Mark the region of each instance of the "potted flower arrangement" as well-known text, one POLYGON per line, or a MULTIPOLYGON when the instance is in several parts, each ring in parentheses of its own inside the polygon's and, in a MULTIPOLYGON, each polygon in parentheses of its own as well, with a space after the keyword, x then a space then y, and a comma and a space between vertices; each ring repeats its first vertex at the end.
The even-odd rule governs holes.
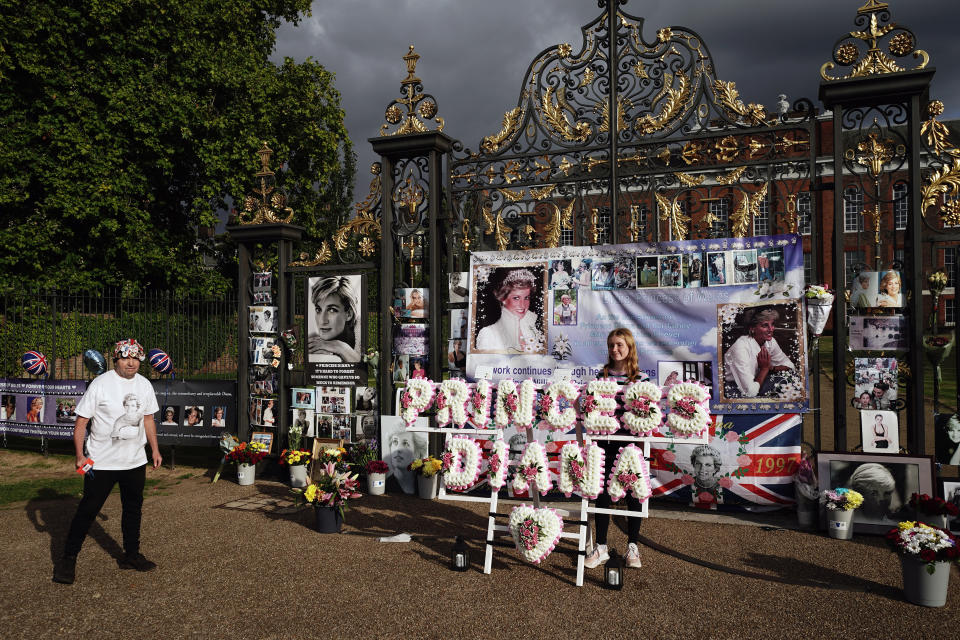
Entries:
POLYGON ((433 499, 437 496, 438 474, 444 469, 442 461, 432 456, 413 460, 409 466, 409 470, 414 471, 418 479, 418 496, 425 499, 433 499))
POLYGON ((264 459, 267 454, 267 446, 261 442, 241 442, 233 447, 225 457, 225 462, 237 463, 238 475, 238 484, 243 485, 253 485, 255 478, 255 465, 264 459))
POLYGON ((915 510, 917 514, 917 518, 922 520, 927 523, 944 529, 948 529, 948 518, 953 517, 957 517, 960 511, 956 505, 939 497, 932 497, 926 494, 913 493, 909 501, 909 506, 915 510))
POLYGON ((349 463, 352 469, 357 473, 363 475, 366 471, 366 466, 369 462, 377 459, 378 455, 377 439, 370 440, 362 440, 354 444, 349 451, 349 463))
POLYGON ((344 518, 344 513, 348 500, 361 497, 358 487, 357 475, 340 470, 335 462, 327 462, 320 469, 315 481, 303 489, 293 489, 294 493, 298 496, 299 500, 314 507, 316 518, 316 528, 321 533, 340 533, 344 518))
POLYGON ((291 487, 305 487, 307 483, 307 466, 311 459, 311 454, 309 451, 296 449, 284 449, 281 454, 279 461, 281 465, 288 465, 289 468, 291 487))
POLYGON ((383 495, 385 490, 385 480, 388 469, 387 463, 382 460, 372 460, 366 463, 365 467, 367 482, 368 494, 373 495, 383 495))
POLYGON ((837 488, 824 492, 822 497, 827 511, 829 536, 834 538, 848 540, 852 538, 853 532, 853 511, 863 505, 863 496, 858 492, 845 488, 837 488))
POLYGON ((349 469, 349 463, 346 454, 346 450, 342 447, 329 447, 319 451, 314 461, 319 465, 324 466, 329 463, 335 464, 338 470, 345 472, 349 469))
POLYGON ((960 562, 960 552, 957 547, 957 540, 945 530, 918 522, 907 521, 901 522, 887 533, 886 537, 893 550, 900 555, 903 575, 904 594, 908 601, 920 605, 932 607, 940 607, 945 605, 950 573, 950 563, 960 562))
POLYGON ((794 474, 794 482, 797 506, 798 523, 801 528, 808 529, 815 527, 817 522, 818 514, 817 504, 819 499, 818 481, 811 456, 804 454, 801 459, 794 474))

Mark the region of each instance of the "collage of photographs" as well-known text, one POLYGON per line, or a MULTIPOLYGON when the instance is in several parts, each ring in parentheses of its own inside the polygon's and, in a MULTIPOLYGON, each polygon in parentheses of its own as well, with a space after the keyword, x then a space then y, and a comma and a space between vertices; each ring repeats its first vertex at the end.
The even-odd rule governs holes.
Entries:
POLYGON ((329 438, 339 439, 346 443, 377 437, 377 428, 376 411, 378 404, 376 387, 332 387, 294 387, 291 391, 291 424, 300 428, 305 437, 329 438))
MULTIPOLYGON (((905 300, 900 273, 895 268, 882 271, 860 271, 851 277, 848 303, 849 323, 849 348, 854 351, 905 351, 908 344, 907 317, 895 311, 905 306, 905 300), (893 315, 878 315, 887 314, 889 310, 894 310, 893 315)), ((898 402, 898 359, 894 357, 855 357, 854 362, 855 395, 851 404, 860 411, 862 450, 868 453, 897 453, 900 448, 897 409, 903 406, 903 401, 898 402)))
POLYGON ((469 272, 455 272, 448 275, 449 324, 450 330, 447 346, 446 368, 454 375, 465 376, 466 361, 468 321, 469 317, 467 306, 469 299, 469 272))
POLYGON ((156 416, 157 422, 160 426, 169 426, 226 428, 228 407, 224 405, 212 405, 208 406, 198 405, 186 405, 182 406, 172 405, 163 405, 156 416))

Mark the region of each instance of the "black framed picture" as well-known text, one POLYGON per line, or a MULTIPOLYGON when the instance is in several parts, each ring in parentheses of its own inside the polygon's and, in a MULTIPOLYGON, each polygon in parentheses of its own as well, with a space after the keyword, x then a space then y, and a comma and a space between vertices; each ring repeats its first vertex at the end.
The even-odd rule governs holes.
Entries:
POLYGON ((913 493, 933 494, 934 478, 932 457, 857 453, 821 452, 816 456, 820 491, 843 487, 862 493, 864 500, 863 505, 854 511, 854 532, 884 534, 901 521, 915 519, 915 511, 909 507, 908 502, 913 493))

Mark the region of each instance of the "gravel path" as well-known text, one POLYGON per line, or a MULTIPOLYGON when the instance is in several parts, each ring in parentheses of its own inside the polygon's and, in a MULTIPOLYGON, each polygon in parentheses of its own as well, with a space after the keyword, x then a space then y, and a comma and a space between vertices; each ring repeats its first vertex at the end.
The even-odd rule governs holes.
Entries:
MULTIPOLYGON (((851 543, 785 528, 793 521, 787 515, 727 517, 657 507, 643 526, 642 569, 628 571, 622 592, 611 592, 600 587, 601 569, 588 571, 584 587, 575 588, 575 548, 565 540, 541 567, 522 563, 509 545, 496 548, 492 575, 482 574, 482 540, 485 536, 485 504, 429 501, 401 495, 367 496, 352 503, 343 535, 321 535, 312 530, 312 512, 290 510, 286 485, 260 478, 254 487, 238 487, 232 467, 216 485, 203 469, 152 472, 165 480, 146 497, 143 552, 160 566, 148 574, 118 570, 114 558, 120 551, 120 502, 112 495, 79 556, 77 582, 70 586, 51 583, 52 558, 59 553, 77 498, 35 500, 0 509, 0 567, 0 627, 4 638, 102 637, 107 638, 411 638, 546 637, 566 632, 575 636, 751 638, 887 637, 960 628, 960 576, 955 568, 946 608, 928 609, 907 603, 901 595, 899 562, 877 536, 857 536, 851 543), (454 535, 463 534, 471 543, 473 569, 463 574, 448 570, 447 561, 454 535), (401 532, 413 534, 410 543, 380 543, 377 538, 401 532)), ((612 526, 610 545, 625 551, 625 533, 612 526)))

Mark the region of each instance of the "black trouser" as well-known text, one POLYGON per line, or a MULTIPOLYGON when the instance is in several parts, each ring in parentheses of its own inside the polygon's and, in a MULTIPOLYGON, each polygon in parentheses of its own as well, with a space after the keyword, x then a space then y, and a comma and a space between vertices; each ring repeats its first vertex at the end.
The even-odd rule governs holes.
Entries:
POLYGON ((133 555, 139 553, 141 518, 146 465, 127 470, 95 470, 92 476, 88 473, 84 478, 83 495, 71 524, 64 549, 64 555, 77 556, 90 527, 115 485, 119 484, 122 509, 121 526, 124 550, 127 555, 133 555))
MULTIPOLYGON (((621 446, 628 444, 614 441, 601 441, 600 444, 605 453, 604 478, 608 479, 609 473, 615 461, 621 446)), ((594 544, 606 544, 610 518, 610 514, 594 513, 596 538, 594 544)), ((640 534, 641 518, 627 516, 628 541, 632 543, 639 543, 640 534)), ((599 508, 610 508, 613 503, 608 491, 603 490, 595 501, 595 506, 599 508)), ((625 497, 629 511, 642 511, 642 504, 629 490, 625 497)))

